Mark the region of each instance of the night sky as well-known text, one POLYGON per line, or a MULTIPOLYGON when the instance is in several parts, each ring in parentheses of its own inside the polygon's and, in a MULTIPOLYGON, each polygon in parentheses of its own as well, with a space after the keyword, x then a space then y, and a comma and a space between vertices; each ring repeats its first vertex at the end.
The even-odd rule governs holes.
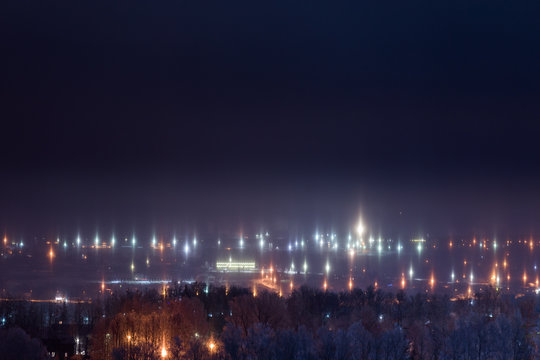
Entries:
POLYGON ((77 230, 150 228, 215 230, 265 227, 311 231, 317 224, 345 230, 362 214, 372 230, 391 234, 519 234, 540 233, 540 4, 536 2, 468 1, 362 1, 341 2, 305 1, 197 1, 49 2, 12 0, 0 4, 0 119, 0 227, 3 231, 30 236, 37 233, 73 235, 77 230))

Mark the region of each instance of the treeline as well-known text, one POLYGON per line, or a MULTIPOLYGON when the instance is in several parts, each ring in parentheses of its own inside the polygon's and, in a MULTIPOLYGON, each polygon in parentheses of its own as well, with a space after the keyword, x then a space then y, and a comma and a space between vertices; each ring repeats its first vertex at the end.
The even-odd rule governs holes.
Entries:
POLYGON ((170 359, 529 359, 538 356, 538 316, 540 309, 537 295, 513 296, 488 287, 471 298, 454 299, 436 294, 419 293, 411 296, 403 292, 391 293, 372 288, 338 293, 303 287, 296 290, 288 298, 269 292, 258 292, 255 297, 249 289, 217 287, 196 283, 168 288, 164 293, 153 290, 120 292, 94 300, 91 304, 39 303, 12 300, 0 302, 0 360, 20 346, 10 339, 23 339, 37 354, 34 358, 42 358, 44 348, 39 342, 49 347, 62 342, 73 349, 77 345, 78 358, 105 359, 158 359, 165 355, 170 359))
POLYGON ((290 297, 284 298, 275 293, 261 292, 254 296, 249 290, 240 288, 207 287, 202 283, 169 288, 165 294, 154 291, 124 293, 108 298, 103 307, 104 313, 92 332, 90 352, 93 359, 157 359, 163 355, 177 359, 387 359, 532 359, 537 352, 537 325, 539 308, 536 295, 516 297, 489 288, 468 299, 453 299, 435 294, 418 294, 410 296, 401 291, 395 294, 371 288, 340 293, 326 292, 306 287, 295 290, 290 297))

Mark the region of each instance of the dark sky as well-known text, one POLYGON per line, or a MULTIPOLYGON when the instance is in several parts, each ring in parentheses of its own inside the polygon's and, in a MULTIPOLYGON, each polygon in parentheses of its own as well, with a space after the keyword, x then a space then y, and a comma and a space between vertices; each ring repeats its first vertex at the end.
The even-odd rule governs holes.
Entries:
POLYGON ((528 233, 540 230, 540 142, 540 6, 537 2, 469 1, 270 1, 195 1, 53 2, 14 0, 0 4, 1 130, 0 226, 10 232, 56 231, 68 233, 76 228, 115 227, 220 227, 257 226, 300 227, 320 223, 337 227, 350 224, 361 212, 371 223, 372 229, 405 233, 528 233))

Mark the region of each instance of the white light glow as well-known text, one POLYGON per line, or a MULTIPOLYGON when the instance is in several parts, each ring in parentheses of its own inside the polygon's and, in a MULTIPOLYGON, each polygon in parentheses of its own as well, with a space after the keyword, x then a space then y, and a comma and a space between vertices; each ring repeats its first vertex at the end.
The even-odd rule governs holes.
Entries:
POLYGON ((365 230, 365 228, 362 222, 359 222, 356 228, 356 231, 359 236, 362 236, 365 230))

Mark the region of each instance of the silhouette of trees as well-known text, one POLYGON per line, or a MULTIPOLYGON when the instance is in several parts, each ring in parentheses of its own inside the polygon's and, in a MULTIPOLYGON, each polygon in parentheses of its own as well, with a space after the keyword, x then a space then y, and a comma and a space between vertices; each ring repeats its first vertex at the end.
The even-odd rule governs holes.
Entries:
POLYGON ((535 295, 514 296, 489 287, 470 298, 456 298, 426 293, 411 295, 402 292, 390 293, 372 288, 335 293, 301 286, 285 299, 274 293, 262 291, 255 296, 247 289, 215 287, 197 284, 170 287, 165 293, 154 290, 117 293, 90 304, 39 304, 22 301, 2 301, 0 307, 2 340, 12 331, 18 331, 20 338, 35 344, 31 337, 46 339, 57 336, 77 336, 84 345, 79 349, 86 350, 86 334, 90 343, 89 353, 93 359, 159 359, 164 348, 170 359, 338 359, 530 359, 538 355, 538 316, 540 305, 535 295))
POLYGON ((12 329, 0 330, 0 360, 11 360, 15 359, 26 360, 39 360, 48 358, 46 349, 38 339, 32 338, 23 330, 19 328, 10 328, 12 329))

